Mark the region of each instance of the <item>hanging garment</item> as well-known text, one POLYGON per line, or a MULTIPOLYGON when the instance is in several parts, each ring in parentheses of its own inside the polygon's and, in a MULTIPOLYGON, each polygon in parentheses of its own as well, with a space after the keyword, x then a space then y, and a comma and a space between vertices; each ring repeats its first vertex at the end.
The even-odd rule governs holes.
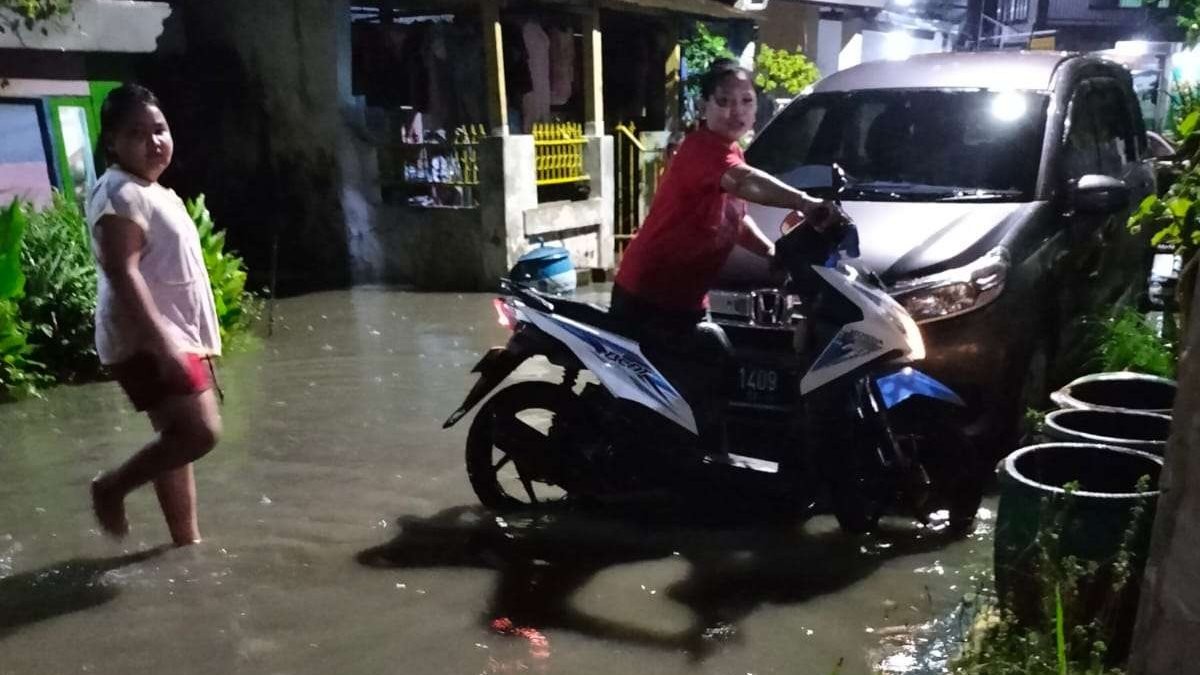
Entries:
POLYGON ((428 112, 433 121, 433 128, 450 129, 453 125, 451 121, 454 93, 447 88, 451 86, 451 74, 445 33, 439 24, 427 30, 426 39, 426 47, 423 51, 423 61, 427 75, 428 97, 428 112))
POLYGON ((549 31, 550 47, 550 105, 559 106, 566 104, 571 97, 574 89, 575 61, 575 39, 572 31, 554 28, 549 31))
POLYGON ((522 97, 522 108, 525 133, 531 133, 534 123, 548 120, 550 116, 551 97, 550 93, 549 38, 539 24, 533 21, 526 21, 522 28, 522 32, 532 89, 522 97))
POLYGON ((507 93, 510 101, 520 101, 525 94, 532 90, 532 82, 530 76, 530 70, 527 60, 527 53, 522 39, 508 39, 517 32, 517 28, 505 24, 504 31, 505 38, 503 42, 504 64, 507 93))
POLYGON ((450 35, 450 43, 453 47, 449 67, 451 74, 453 91, 450 96, 454 102, 454 126, 465 124, 477 124, 485 121, 485 110, 484 106, 486 86, 483 78, 484 66, 481 61, 484 49, 479 31, 471 27, 465 27, 450 35))

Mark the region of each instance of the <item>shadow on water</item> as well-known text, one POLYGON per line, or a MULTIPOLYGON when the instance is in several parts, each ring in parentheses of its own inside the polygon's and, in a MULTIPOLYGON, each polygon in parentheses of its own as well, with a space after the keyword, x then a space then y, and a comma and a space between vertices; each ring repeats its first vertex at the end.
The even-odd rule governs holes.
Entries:
POLYGON ((25 626, 71 613, 96 607, 110 601, 119 594, 119 588, 104 581, 103 576, 109 572, 154 558, 169 550, 169 545, 109 558, 78 558, 0 579, 0 641, 25 626))
POLYGON ((707 523, 677 514, 640 514, 635 518, 579 512, 498 516, 480 507, 458 506, 425 518, 405 516, 398 519, 400 533, 393 541, 358 553, 358 563, 377 568, 425 568, 466 567, 496 570, 501 575, 483 617, 494 627, 497 616, 509 619, 512 625, 565 629, 600 638, 687 652, 695 661, 705 658, 718 641, 737 636, 739 622, 764 605, 799 603, 843 588, 868 576, 889 558, 931 551, 948 545, 951 537, 909 529, 885 531, 869 537, 850 536, 837 531, 805 532, 793 524, 707 523), (690 610, 694 619, 686 630, 666 633, 590 615, 572 606, 571 596, 602 570, 616 565, 660 559, 677 555, 690 566, 686 576, 666 589, 666 596, 690 610))

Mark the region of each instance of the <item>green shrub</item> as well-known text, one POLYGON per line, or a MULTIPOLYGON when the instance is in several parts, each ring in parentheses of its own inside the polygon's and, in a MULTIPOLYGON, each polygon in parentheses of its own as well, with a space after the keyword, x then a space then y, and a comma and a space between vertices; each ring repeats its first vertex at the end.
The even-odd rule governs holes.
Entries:
POLYGON ((81 209, 73 198, 56 191, 51 204, 42 210, 30 212, 21 255, 26 279, 25 296, 20 303, 21 317, 30 324, 29 342, 49 375, 59 381, 77 381, 96 377, 99 364, 94 345, 94 314, 96 306, 96 271, 91 250, 90 234, 81 209))
MULTIPOLYGON (((1066 494, 1042 500, 1042 524, 1034 544, 1038 561, 1036 582, 1042 598, 1038 617, 1021 622, 991 593, 976 615, 961 653, 949 662, 949 673, 960 675, 1123 675, 1123 669, 1116 665, 1123 655, 1110 653, 1110 644, 1127 645, 1130 636, 1118 634, 1118 630, 1128 630, 1131 624, 1120 620, 1131 593, 1138 592, 1133 577, 1136 559, 1143 559, 1147 551, 1138 549, 1152 518, 1149 512, 1150 500, 1140 500, 1131 510, 1120 548, 1114 558, 1098 563, 1060 554, 1060 542, 1078 483, 1065 484, 1066 494)), ((1150 488, 1149 476, 1139 479, 1136 490, 1143 493, 1150 488)))
POLYGON ((22 26, 27 30, 32 30, 40 23, 65 16, 72 11, 73 0, 0 0, 0 35, 7 31, 16 33, 22 26), (3 15, 6 10, 10 15, 3 15))
POLYGON ((734 58, 733 53, 729 50, 726 37, 712 32, 704 22, 695 22, 693 33, 680 41, 683 61, 687 71, 687 78, 684 83, 685 99, 698 104, 700 97, 700 76, 706 72, 714 61, 723 58, 734 58))
POLYGON ((768 94, 795 96, 820 78, 819 69, 802 53, 789 51, 785 49, 774 49, 767 45, 762 44, 756 56, 756 65, 755 84, 768 94))
POLYGON ((206 207, 204 194, 186 202, 187 210, 198 228, 205 265, 208 271, 213 292, 222 340, 228 351, 248 347, 253 340, 250 330, 254 321, 261 316, 262 302, 245 289, 247 274, 244 262, 239 256, 225 251, 225 233, 215 231, 211 215, 206 207))
POLYGON ((1125 308, 1113 316, 1104 319, 1098 323, 1095 352, 1093 362, 1095 367, 1103 371, 1116 371, 1127 370, 1165 377, 1175 377, 1176 361, 1173 347, 1161 337, 1156 327, 1144 316, 1131 308, 1125 308))
POLYGON ((43 379, 40 365, 28 358, 33 349, 27 340, 28 326, 20 317, 18 301, 24 296, 25 278, 21 266, 22 239, 27 226, 27 217, 21 205, 15 200, 0 213, 0 399, 9 399, 36 394, 37 387, 43 379))

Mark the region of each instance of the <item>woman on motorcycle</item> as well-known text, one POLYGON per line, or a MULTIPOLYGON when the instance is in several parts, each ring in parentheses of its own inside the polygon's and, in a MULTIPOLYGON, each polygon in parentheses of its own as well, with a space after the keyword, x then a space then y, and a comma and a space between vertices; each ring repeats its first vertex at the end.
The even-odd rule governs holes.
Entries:
POLYGON ((810 196, 745 163, 739 141, 753 126, 758 105, 751 72, 729 59, 716 61, 701 79, 702 123, 680 144, 657 191, 646 220, 623 255, 612 293, 611 312, 637 327, 656 333, 677 334, 691 332, 704 316, 706 295, 736 244, 768 259, 774 255, 774 244, 746 213, 745 201, 797 211, 799 219, 822 231, 841 215, 831 203, 810 196))

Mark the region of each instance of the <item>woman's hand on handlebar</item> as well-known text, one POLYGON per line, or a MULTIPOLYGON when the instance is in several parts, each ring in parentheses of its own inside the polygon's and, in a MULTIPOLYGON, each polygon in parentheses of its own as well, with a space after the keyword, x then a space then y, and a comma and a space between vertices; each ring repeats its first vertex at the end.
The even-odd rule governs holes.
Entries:
POLYGON ((786 234, 797 227, 807 225, 820 234, 830 230, 834 230, 841 225, 849 222, 849 218, 837 203, 824 200, 807 199, 787 216, 781 224, 781 234, 786 234))
POLYGON ((818 232, 824 232, 833 229, 849 220, 849 218, 837 203, 827 200, 810 199, 803 200, 801 205, 796 209, 796 213, 800 216, 801 224, 807 224, 818 232))

